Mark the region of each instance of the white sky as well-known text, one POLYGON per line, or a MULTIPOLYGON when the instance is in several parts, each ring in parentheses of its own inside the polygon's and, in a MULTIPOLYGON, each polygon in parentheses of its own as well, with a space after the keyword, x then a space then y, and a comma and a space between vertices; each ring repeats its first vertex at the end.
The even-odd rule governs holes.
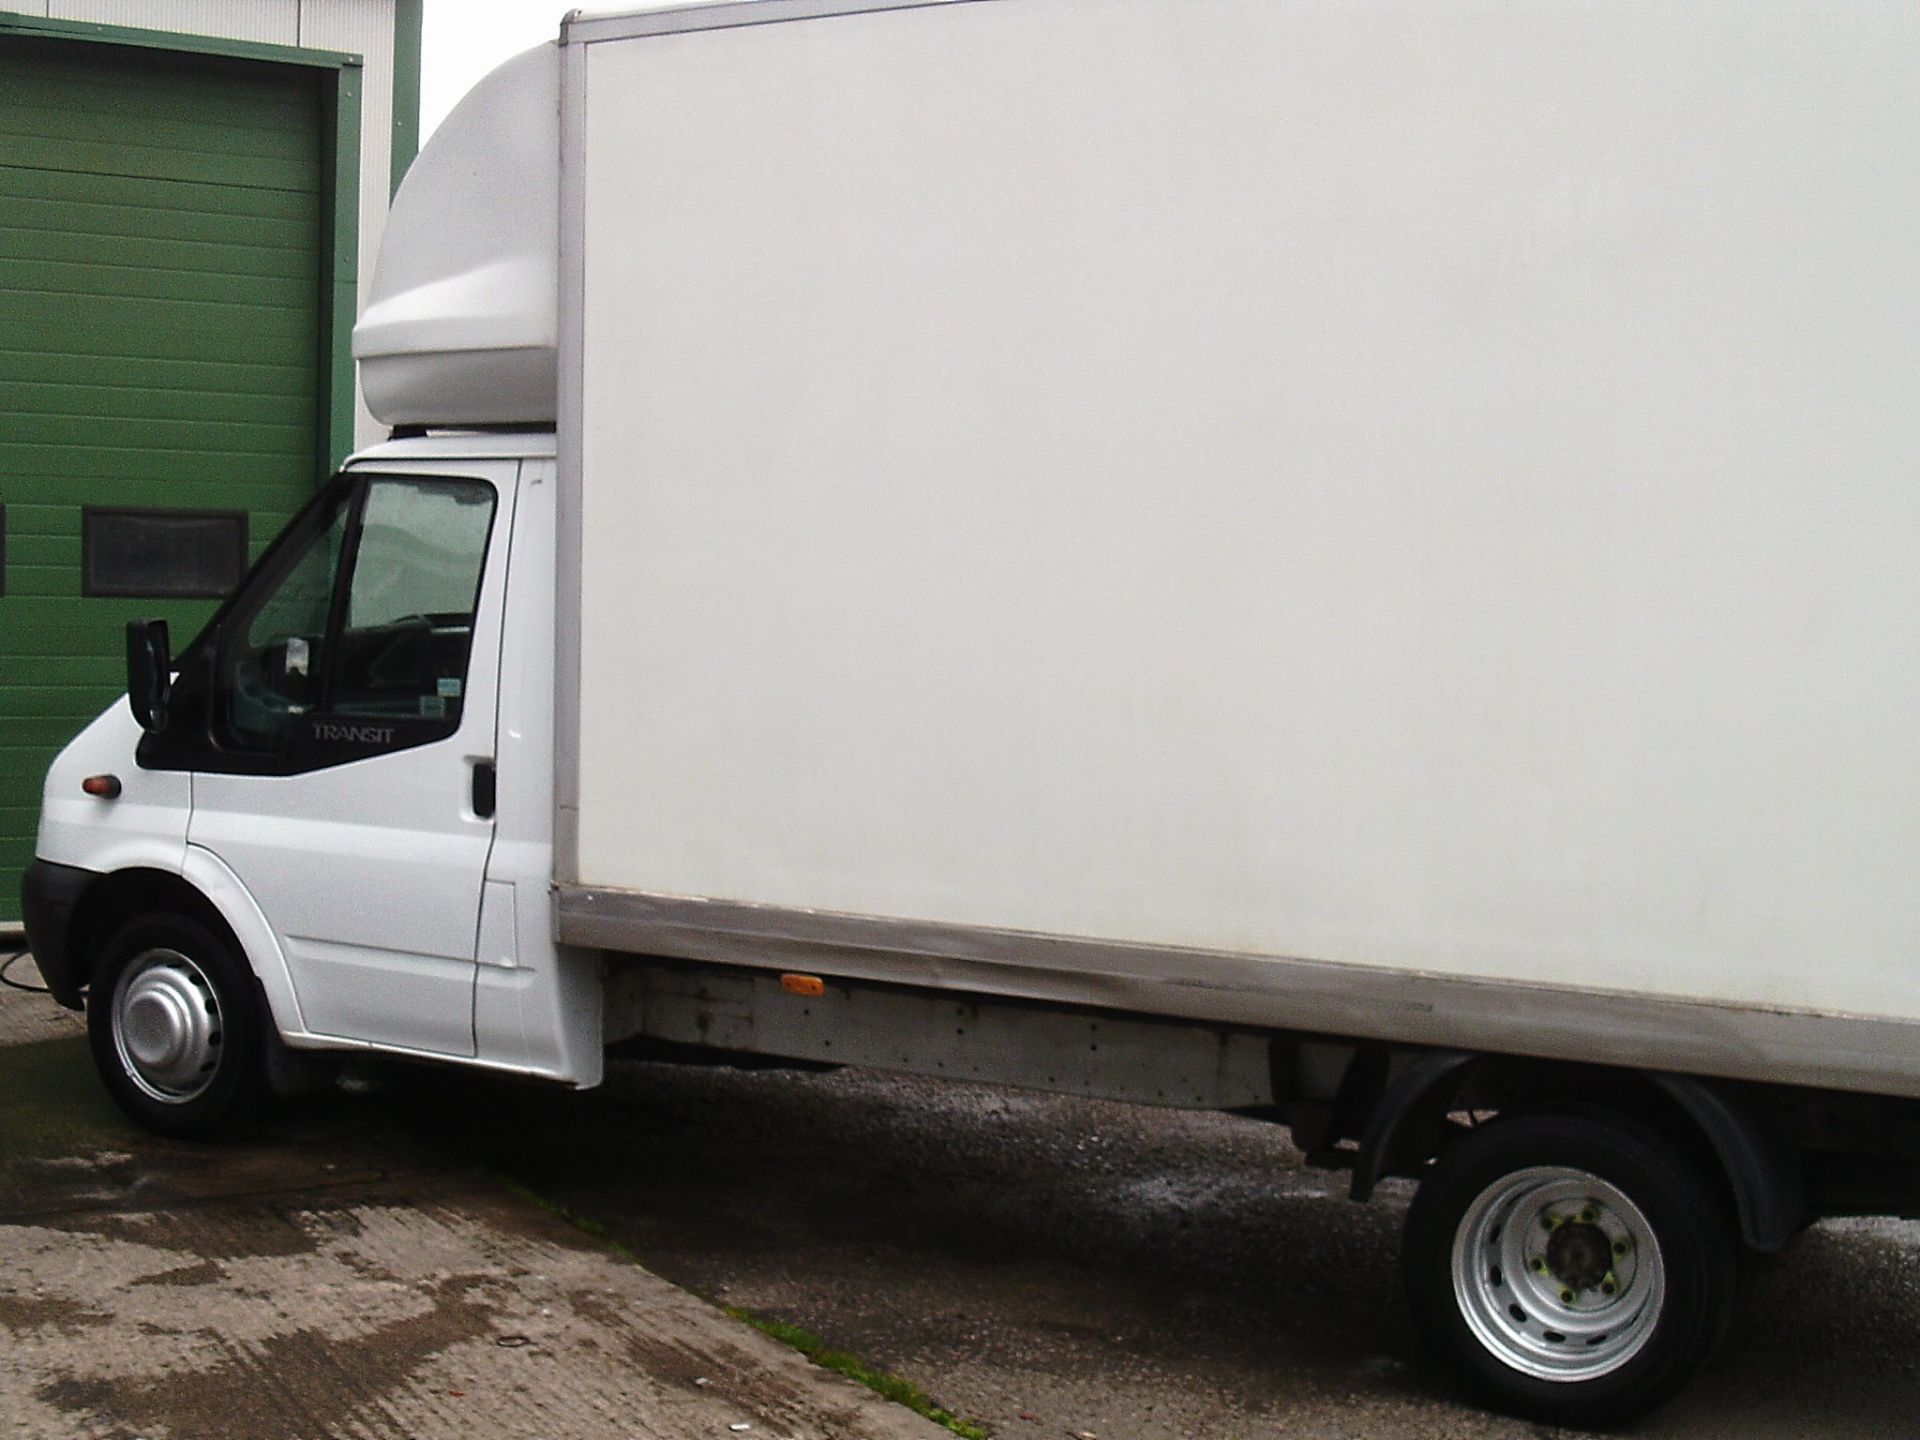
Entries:
POLYGON ((613 9, 613 0, 480 0, 425 0, 423 16, 420 137, 422 144, 445 115, 476 81, 510 56, 558 36, 561 18, 572 8, 613 9))

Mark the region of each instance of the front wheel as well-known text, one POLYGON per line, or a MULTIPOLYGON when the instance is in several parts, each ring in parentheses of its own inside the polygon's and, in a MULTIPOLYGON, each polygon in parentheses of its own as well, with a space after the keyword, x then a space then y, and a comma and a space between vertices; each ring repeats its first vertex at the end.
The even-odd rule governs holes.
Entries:
POLYGON ((182 916, 153 915, 130 922, 112 937, 90 982, 87 1011, 89 1038, 95 1064, 110 1094, 126 1114, 144 1128, 173 1138, 201 1138, 232 1127, 251 1114, 262 1093, 262 1021, 251 974, 226 943, 195 921, 182 916))
POLYGON ((1711 1355, 1731 1320, 1736 1292, 1737 1246, 1724 1206, 1705 1177, 1666 1141, 1642 1132, 1624 1118, 1543 1114, 1501 1120, 1456 1142, 1426 1177, 1408 1213, 1402 1266, 1414 1315, 1440 1359, 1465 1387, 1499 1408, 1553 1423, 1591 1428, 1620 1423, 1660 1403, 1711 1355))

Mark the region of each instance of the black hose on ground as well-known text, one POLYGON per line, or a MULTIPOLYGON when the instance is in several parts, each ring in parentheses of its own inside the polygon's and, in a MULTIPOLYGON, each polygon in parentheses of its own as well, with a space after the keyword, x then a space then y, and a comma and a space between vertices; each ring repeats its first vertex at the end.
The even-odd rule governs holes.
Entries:
POLYGON ((8 973, 15 964, 28 956, 29 951, 21 950, 8 957, 4 962, 0 962, 0 984, 16 990, 42 994, 51 993, 46 985, 35 985, 16 981, 10 978, 8 973))

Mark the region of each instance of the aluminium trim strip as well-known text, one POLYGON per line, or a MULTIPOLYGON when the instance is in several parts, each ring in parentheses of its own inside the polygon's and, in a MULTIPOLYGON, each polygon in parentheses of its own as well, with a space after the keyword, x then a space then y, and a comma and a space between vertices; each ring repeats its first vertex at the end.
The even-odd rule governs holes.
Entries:
POLYGON ((585 296, 585 250, 587 65, 584 47, 563 45, 560 50, 560 142, 556 448, 555 587, 555 668, 553 864, 555 877, 564 883, 577 875, 580 751, 581 635, 580 597, 582 584, 585 296))
POLYGON ((1920 1099, 1920 1023, 1474 978, 1346 964, 804 910, 562 884, 554 900, 555 939, 564 945, 742 966, 802 968, 844 978, 1261 1029, 1302 1031, 1347 1038, 1466 1049, 1920 1099))
POLYGON ((584 16, 574 11, 562 22, 561 45, 757 26, 812 19, 963 4, 997 3, 997 0, 730 0, 726 2, 628 14, 584 16))

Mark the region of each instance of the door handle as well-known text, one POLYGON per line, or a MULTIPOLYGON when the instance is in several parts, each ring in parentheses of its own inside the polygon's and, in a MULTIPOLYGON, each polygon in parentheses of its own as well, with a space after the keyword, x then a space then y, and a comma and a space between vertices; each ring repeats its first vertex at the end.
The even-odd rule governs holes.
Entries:
POLYGON ((495 813, 497 797, 497 783, 495 765, 492 760, 475 760, 473 764, 471 783, 471 807, 474 814, 481 819, 491 819, 495 813))

